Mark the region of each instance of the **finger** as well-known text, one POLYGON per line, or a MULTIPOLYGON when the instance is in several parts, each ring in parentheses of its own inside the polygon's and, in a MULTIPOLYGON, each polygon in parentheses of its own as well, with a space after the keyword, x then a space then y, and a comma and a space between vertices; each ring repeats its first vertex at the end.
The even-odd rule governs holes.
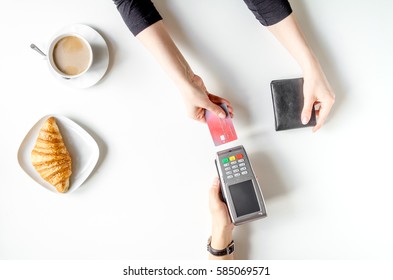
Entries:
POLYGON ((216 205, 220 203, 221 202, 220 197, 220 189, 219 180, 217 176, 214 180, 212 185, 210 189, 210 201, 212 205, 216 205))
POLYGON ((319 118, 319 114, 321 105, 319 101, 316 101, 314 104, 314 108, 316 119, 317 121, 319 118))
POLYGON ((319 117, 316 124, 313 129, 313 132, 315 132, 322 127, 322 126, 325 122, 333 105, 333 102, 327 101, 320 103, 319 117))
POLYGON ((218 104, 223 103, 225 103, 228 107, 231 106, 231 103, 226 99, 215 95, 210 93, 208 93, 208 96, 210 100, 214 103, 218 104))
POLYGON ((233 107, 229 106, 227 106, 230 117, 233 118, 233 107))
POLYGON ((226 99, 209 93, 208 95, 210 100, 214 103, 216 104, 220 104, 222 103, 226 104, 227 107, 231 118, 233 118, 233 112, 234 110, 230 102, 226 99))
POLYGON ((197 108, 199 109, 194 113, 190 115, 191 118, 197 121, 204 123, 206 123, 205 114, 205 109, 201 108, 197 108))
POLYGON ((212 188, 213 188, 218 192, 220 186, 220 182, 218 177, 215 177, 212 184, 212 188))
POLYGON ((304 99, 304 103, 301 115, 301 121, 303 125, 305 125, 309 122, 311 115, 313 106, 315 101, 314 97, 305 97, 304 99))
POLYGON ((231 105, 227 105, 228 109, 230 113, 233 113, 233 107, 231 105))
POLYGON ((224 119, 225 117, 226 119, 226 113, 221 107, 214 103, 210 101, 203 107, 208 110, 210 111, 220 118, 224 119))
POLYGON ((206 123, 206 119, 204 115, 203 117, 199 118, 196 118, 195 120, 200 122, 201 123, 206 123))

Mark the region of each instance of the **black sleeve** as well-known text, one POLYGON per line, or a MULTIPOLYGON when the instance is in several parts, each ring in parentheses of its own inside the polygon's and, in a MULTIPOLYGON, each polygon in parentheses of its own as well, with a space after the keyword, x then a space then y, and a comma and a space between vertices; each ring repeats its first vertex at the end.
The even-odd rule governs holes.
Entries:
POLYGON ((130 30, 135 36, 143 30, 158 21, 162 19, 162 18, 150 0, 113 0, 124 21, 130 30))
POLYGON ((269 26, 275 24, 279 22, 291 14, 292 10, 290 5, 287 0, 244 0, 248 7, 254 14, 261 24, 265 26, 269 26))

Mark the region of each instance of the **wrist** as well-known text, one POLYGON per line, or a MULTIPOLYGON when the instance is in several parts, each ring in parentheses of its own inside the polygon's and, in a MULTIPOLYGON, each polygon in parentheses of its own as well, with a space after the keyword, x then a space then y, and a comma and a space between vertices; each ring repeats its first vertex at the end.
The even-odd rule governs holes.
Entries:
POLYGON ((312 54, 311 54, 303 61, 299 63, 299 64, 301 68, 304 75, 308 75, 314 73, 317 69, 319 72, 320 65, 319 67, 319 63, 315 56, 312 54))
POLYGON ((225 248, 230 244, 233 239, 232 229, 231 228, 227 228, 215 229, 213 227, 211 238, 211 247, 215 249, 220 250, 225 248))
POLYGON ((223 260, 233 260, 234 258, 233 254, 235 249, 235 244, 233 240, 229 243, 228 244, 225 248, 221 249, 214 249, 211 245, 212 241, 212 237, 209 237, 207 245, 207 251, 210 253, 209 258, 210 259, 223 260))
POLYGON ((191 68, 188 64, 184 59, 178 58, 180 70, 179 68, 173 76, 173 79, 175 83, 182 93, 185 92, 189 91, 193 86, 193 82, 195 75, 191 68))
POLYGON ((195 74, 194 74, 191 69, 190 71, 184 74, 184 76, 178 78, 176 82, 176 84, 182 95, 187 96, 191 95, 195 90, 195 83, 194 85, 195 74))

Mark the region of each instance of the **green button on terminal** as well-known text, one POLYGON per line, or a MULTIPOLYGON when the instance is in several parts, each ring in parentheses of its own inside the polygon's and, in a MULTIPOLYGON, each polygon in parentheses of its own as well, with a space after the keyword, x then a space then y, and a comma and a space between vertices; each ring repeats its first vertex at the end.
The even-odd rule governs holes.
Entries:
POLYGON ((227 158, 223 158, 222 161, 223 165, 224 164, 229 162, 229 159, 227 158))

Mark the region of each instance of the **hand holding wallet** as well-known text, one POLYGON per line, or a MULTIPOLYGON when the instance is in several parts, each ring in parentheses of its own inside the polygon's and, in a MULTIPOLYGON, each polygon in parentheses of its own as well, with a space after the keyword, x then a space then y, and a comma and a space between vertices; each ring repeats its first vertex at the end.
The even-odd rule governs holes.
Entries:
POLYGON ((316 126, 316 119, 315 110, 313 106, 311 117, 307 124, 303 125, 301 121, 301 114, 303 107, 304 103, 303 88, 303 78, 294 78, 296 79, 291 79, 273 80, 271 83, 271 91, 272 95, 273 105, 275 120, 275 127, 276 131, 292 129, 312 126, 316 126))

